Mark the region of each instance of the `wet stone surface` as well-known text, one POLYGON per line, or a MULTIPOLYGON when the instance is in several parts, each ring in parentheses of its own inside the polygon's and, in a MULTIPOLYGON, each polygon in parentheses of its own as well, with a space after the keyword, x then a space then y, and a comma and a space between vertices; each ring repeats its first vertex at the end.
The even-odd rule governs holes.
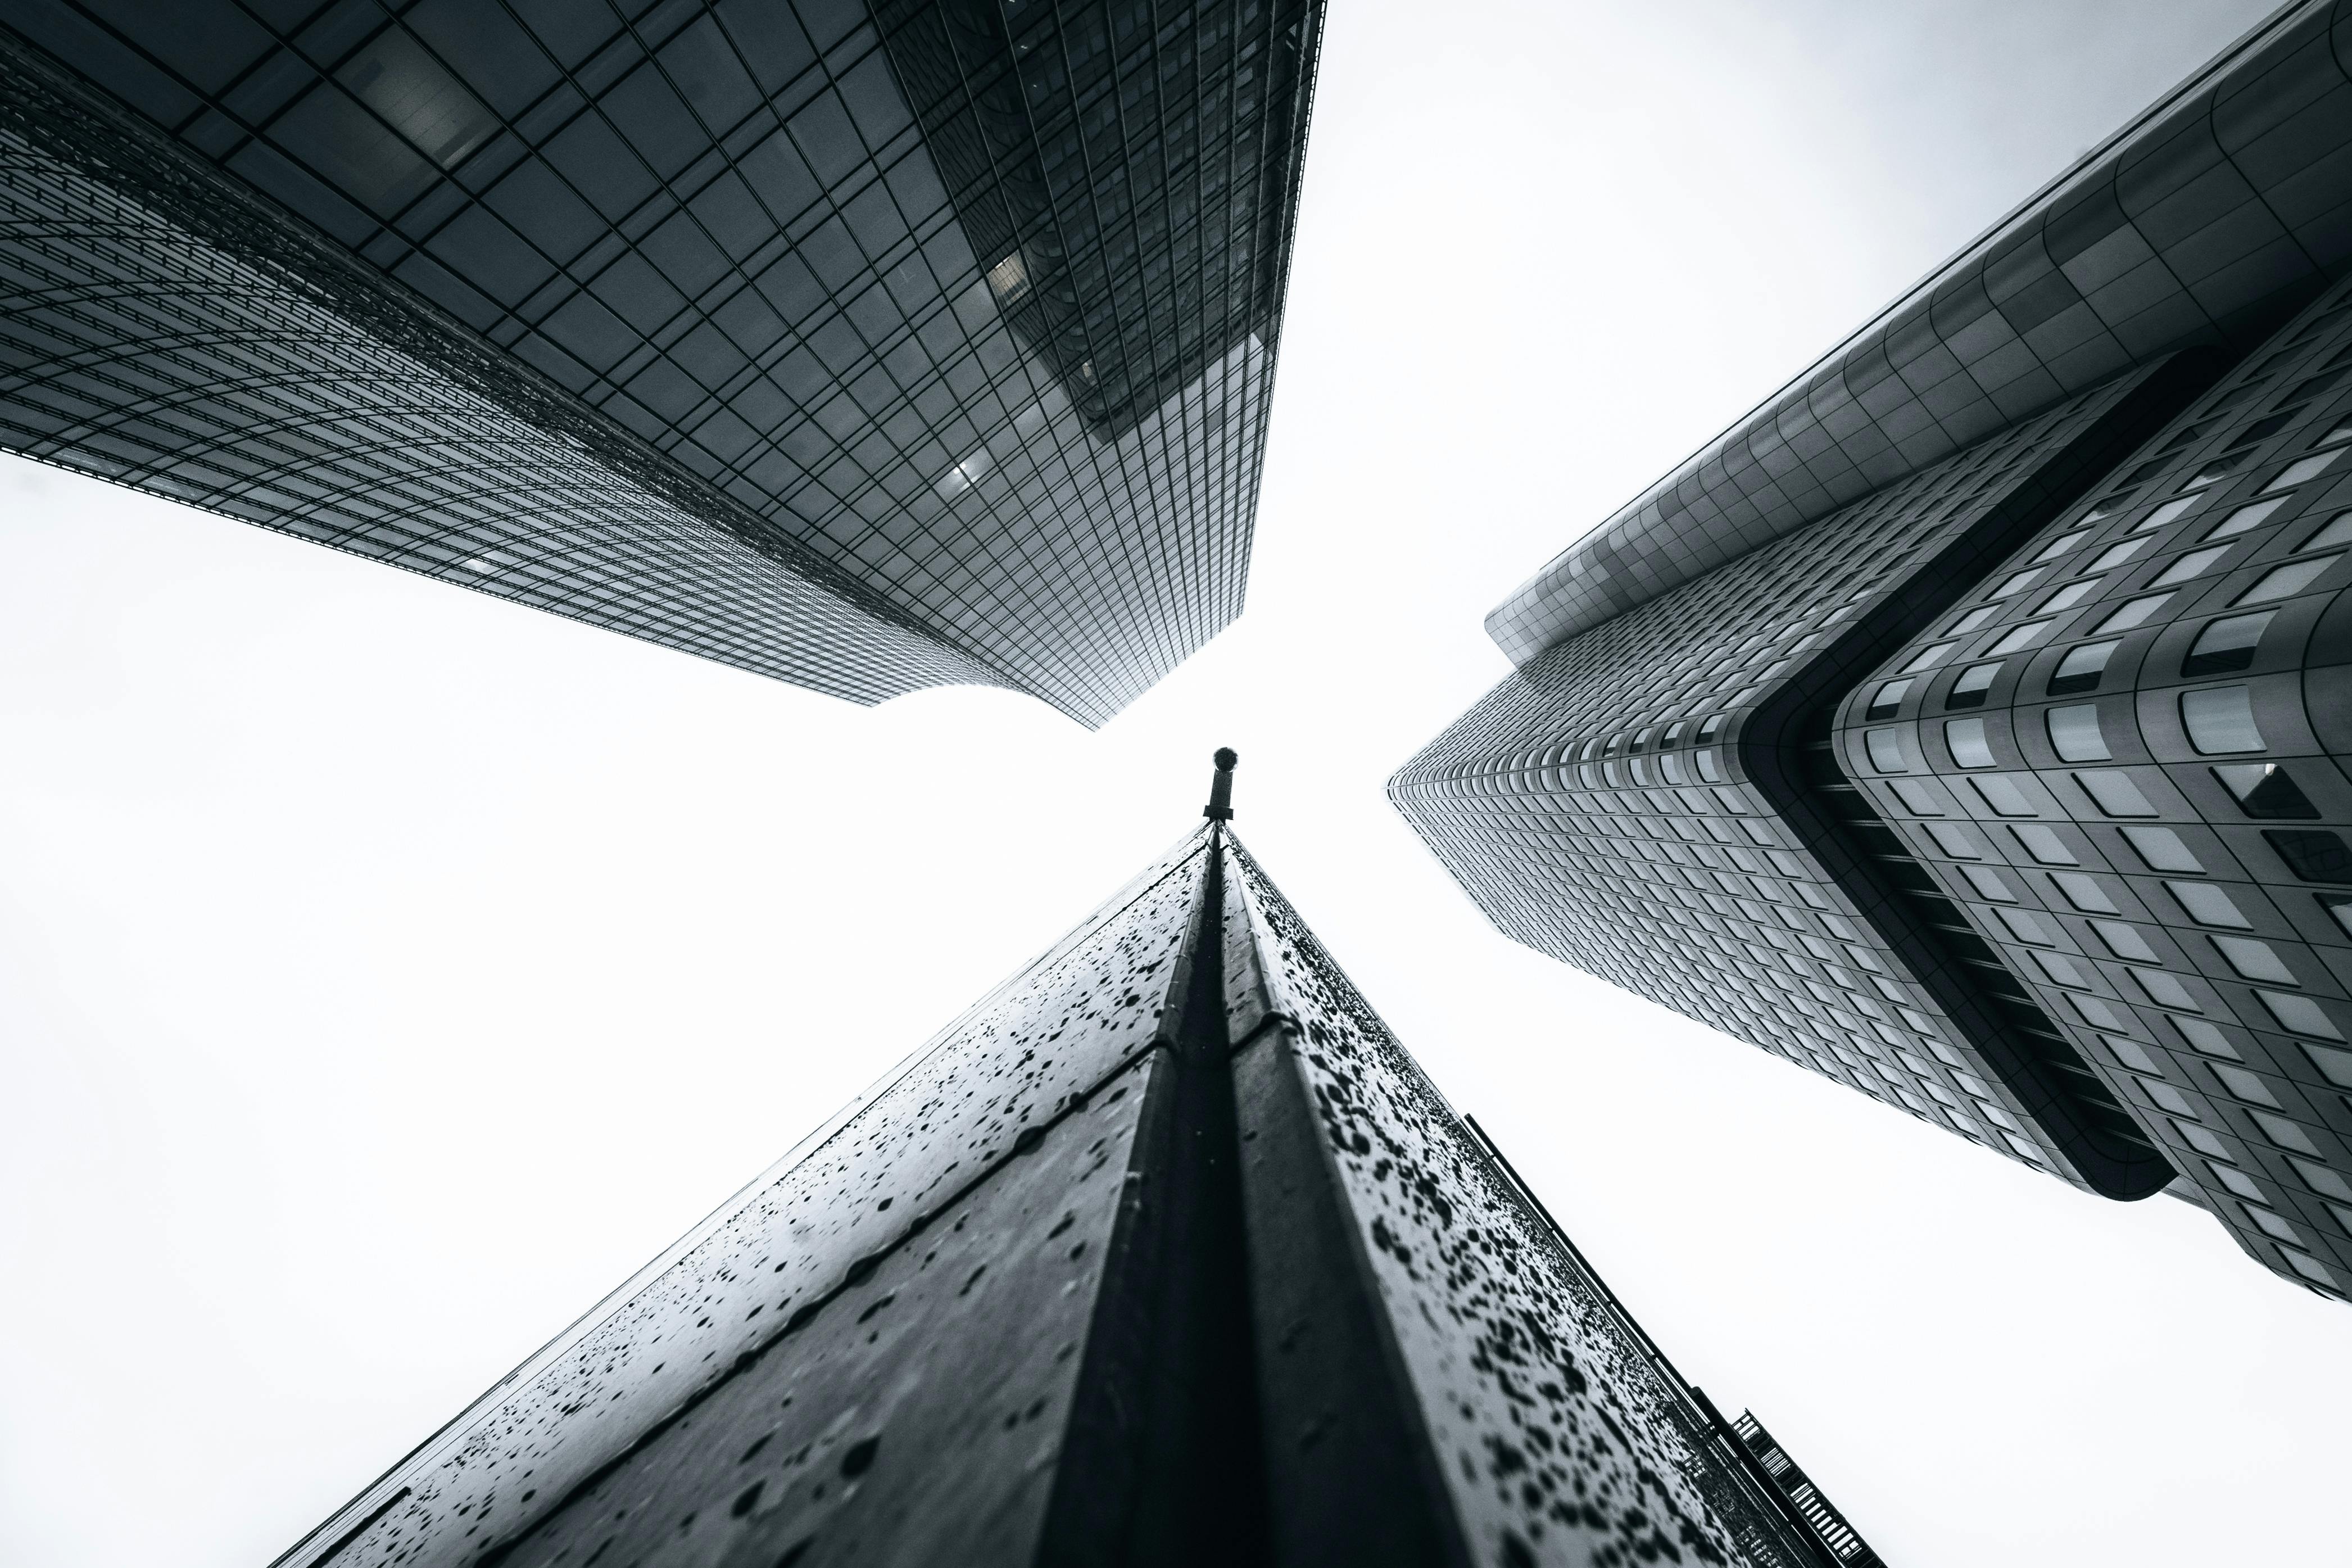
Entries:
POLYGON ((1689 1478, 1700 1469, 1644 1357, 1611 1321, 1572 1261, 1487 1163, 1441 1097, 1265 876, 1237 846, 1226 868, 1245 896, 1272 1006, 1297 1018, 1296 1055, 1475 1561, 1516 1568, 1522 1564, 1726 1563, 1741 1560, 1689 1478))
POLYGON ((511 1566, 595 1563, 772 1568, 778 1563, 1020 1562, 1030 1556, 1045 1509, 1145 1086, 1166 1058, 1153 1052, 1092 1097, 1086 1110, 1057 1124, 1033 1153, 1015 1160, 839 1297, 529 1536, 507 1561, 511 1566))
MULTIPOLYGON (((674 1261, 562 1351, 362 1496, 285 1563, 357 1568, 431 1563, 735 1561, 697 1532, 728 1523, 777 1563, 794 1543, 781 1535, 838 1511, 851 1483, 871 1491, 919 1462, 940 1476, 950 1448, 1016 1415, 993 1443, 1022 1441, 1063 1400, 1087 1300, 1144 1078, 1136 1060, 1158 1034, 1202 867, 1198 837, 1119 895, 1082 931, 989 999, 817 1147, 770 1176, 684 1247, 674 1261), (746 1449, 773 1430, 758 1463, 713 1468, 711 1496, 674 1510, 661 1530, 618 1517, 632 1496, 700 1497, 701 1438, 746 1449), (968 1377, 895 1440, 885 1429, 921 1382, 927 1357, 948 1357, 946 1375, 968 1377), (982 1331, 1020 1347, 960 1372, 953 1363, 982 1331)), ((1013 1527, 1045 1485, 1022 1467, 994 1467, 1011 1489, 952 1510, 964 1531, 1013 1527)), ((880 1542, 912 1501, 863 1510, 845 1538, 880 1542)), ((835 1560, 813 1545, 795 1563, 835 1560)))

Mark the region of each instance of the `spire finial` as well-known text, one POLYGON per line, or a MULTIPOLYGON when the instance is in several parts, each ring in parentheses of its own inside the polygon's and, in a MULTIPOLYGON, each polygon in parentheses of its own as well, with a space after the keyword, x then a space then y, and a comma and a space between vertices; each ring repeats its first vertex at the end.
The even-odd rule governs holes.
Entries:
POLYGON ((1234 815, 1231 805, 1232 772, 1238 761, 1237 753, 1230 747, 1217 749, 1213 758, 1215 768, 1209 802, 1202 814, 1205 818, 1222 822, 1231 820, 1234 815))

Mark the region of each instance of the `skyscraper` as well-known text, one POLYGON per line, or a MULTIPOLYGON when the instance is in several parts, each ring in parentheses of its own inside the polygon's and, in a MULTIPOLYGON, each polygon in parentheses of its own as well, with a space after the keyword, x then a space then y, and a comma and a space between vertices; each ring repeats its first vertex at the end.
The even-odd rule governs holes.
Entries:
POLYGON ((1004 984, 280 1559, 294 1565, 826 1563, 1706 1563, 1833 1568, 1841 1562, 1438 1094, 1223 823, 1214 816, 1034 963, 1004 984))
POLYGON ((944 682, 1007 686, 1100 723, 1240 612, 1320 24, 1317 0, 1001 5, 988 0, 509 4, 460 1, 23 0, 0 19, 0 447, 860 702, 944 682))
POLYGON ((1487 624, 1519 668, 1394 776, 1391 800, 1505 932, 2028 1164, 2116 1199, 2167 1192, 2210 1208, 2265 1266, 2330 1295, 2352 1290, 2351 934, 2332 912, 2352 891, 2337 668, 2332 628, 2336 444, 2352 436, 2340 275, 2352 259, 2352 88, 2329 42, 2347 8, 2307 4, 2277 16, 2039 194, 1822 361, 1517 590, 1487 624))

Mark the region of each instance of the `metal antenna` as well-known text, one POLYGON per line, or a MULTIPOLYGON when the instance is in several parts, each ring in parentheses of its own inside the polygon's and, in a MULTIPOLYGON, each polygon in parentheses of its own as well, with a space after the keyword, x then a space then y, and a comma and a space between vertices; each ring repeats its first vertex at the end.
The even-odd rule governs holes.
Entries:
POLYGON ((1230 748, 1221 748, 1213 754, 1216 771, 1213 776, 1210 799, 1202 814, 1205 818, 1222 822, 1230 821, 1234 814, 1231 805, 1232 772, 1238 761, 1237 753, 1230 748))

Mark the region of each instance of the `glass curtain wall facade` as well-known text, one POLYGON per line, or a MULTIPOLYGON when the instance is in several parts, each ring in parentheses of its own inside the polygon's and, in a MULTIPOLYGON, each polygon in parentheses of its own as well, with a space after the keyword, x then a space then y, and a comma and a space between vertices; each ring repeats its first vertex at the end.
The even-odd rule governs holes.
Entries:
POLYGON ((1673 1561, 1776 1568, 1834 1568, 1839 1561, 1637 1328, 1474 1131, 1457 1118, 1226 826, 1208 823, 287 1553, 281 1568, 584 1563, 941 1563, 1583 1564, 1673 1561))
POLYGON ((28 455, 862 702, 945 681, 1028 690, 1090 725, 1107 718, 1240 613, 1321 15, 1311 0, 1150 7, 1134 1, 1004 8, 985 0, 546 5, 386 0, 279 5, 26 0, 0 24, 0 286, 8 291, 0 443, 28 455))
POLYGON ((2305 5, 2274 18, 1514 595, 1488 622, 1520 668, 1391 780, 1393 804, 1504 932, 2023 1163, 2116 1199, 2168 1192, 2211 1210, 2258 1261, 2326 1295, 2352 1291, 2352 1015, 2345 1011, 2352 939, 2332 913, 2352 871, 2336 672, 2352 657, 2331 641, 2338 533, 2327 521, 2336 453, 2352 436, 2352 351, 2329 279, 2352 265, 2352 88, 2330 48, 2346 9, 2305 5), (2055 264, 2038 326, 2005 282, 2023 258, 2055 264), (2091 286, 2128 254, 2143 278, 2131 300, 2091 286), (2064 344, 2090 389, 2030 371, 2064 344))

